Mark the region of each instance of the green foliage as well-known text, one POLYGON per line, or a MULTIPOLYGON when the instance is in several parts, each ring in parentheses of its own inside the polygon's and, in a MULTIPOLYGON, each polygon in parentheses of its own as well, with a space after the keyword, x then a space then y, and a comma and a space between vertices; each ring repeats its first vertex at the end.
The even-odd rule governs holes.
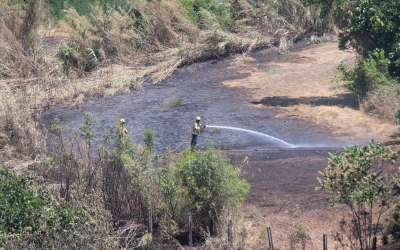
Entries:
POLYGON ((185 197, 186 197, 185 190, 182 184, 182 180, 179 174, 179 170, 177 166, 171 159, 171 155, 167 154, 165 163, 162 167, 158 169, 157 173, 158 191, 161 197, 161 202, 158 206, 157 210, 162 216, 160 223, 160 232, 162 239, 167 239, 175 235, 179 226, 185 224, 188 211, 186 209, 187 205, 185 197))
POLYGON ((86 112, 85 122, 70 138, 66 138, 57 118, 52 126, 55 136, 49 159, 46 166, 53 172, 60 186, 60 196, 74 203, 80 203, 93 192, 101 194, 101 203, 112 215, 115 223, 120 220, 136 220, 140 223, 147 223, 147 210, 157 211, 157 219, 160 240, 167 240, 176 235, 186 225, 187 215, 190 211, 199 222, 198 226, 206 229, 212 221, 215 228, 234 211, 238 211, 239 206, 244 200, 250 188, 249 184, 243 179, 239 179, 240 168, 232 166, 229 159, 222 155, 220 151, 211 147, 194 152, 187 148, 175 162, 169 152, 160 168, 153 168, 154 152, 154 133, 150 130, 145 130, 144 135, 145 146, 136 145, 127 133, 122 136, 123 126, 117 123, 112 130, 107 132, 104 143, 95 149, 90 146, 95 135, 93 131, 94 119, 86 112))
POLYGON ((216 20, 218 25, 225 26, 230 25, 231 19, 230 2, 225 0, 178 0, 184 6, 186 10, 193 22, 202 26, 202 23, 206 21, 208 15, 212 15, 216 20))
POLYGON ((396 122, 396 112, 400 105, 400 86, 397 81, 390 76, 388 69, 389 59, 385 57, 385 54, 383 50, 376 50, 367 54, 369 56, 364 58, 359 58, 358 67, 352 69, 342 62, 337 68, 342 74, 336 78, 347 82, 347 87, 360 97, 360 103, 364 110, 365 111, 373 114, 385 120, 392 122, 396 122))
POLYGON ((51 128, 51 132, 58 136, 62 135, 63 131, 62 126, 61 128, 60 119, 59 121, 58 117, 55 117, 52 124, 51 128))
POLYGON ((0 248, 11 249, 54 249, 57 245, 57 249, 86 249, 92 247, 99 249, 115 249, 117 242, 113 238, 109 236, 110 228, 109 217, 108 213, 98 207, 92 209, 93 201, 83 201, 81 206, 74 206, 70 203, 60 202, 53 198, 51 194, 43 185, 43 180, 32 175, 28 175, 20 178, 17 177, 4 167, 0 172, 0 248))
POLYGON ((380 49, 385 51, 385 56, 390 59, 389 68, 389 73, 393 76, 400 76, 400 45, 399 41, 400 31, 399 27, 400 19, 400 10, 398 1, 386 0, 358 0, 354 1, 338 0, 308 0, 309 4, 315 5, 321 7, 321 15, 324 16, 333 11, 334 20, 340 31, 340 35, 339 48, 344 49, 352 47, 358 52, 365 56, 370 52, 380 49))
MULTIPOLYGON (((157 186, 154 175, 154 169, 152 168, 153 152, 134 143, 128 134, 120 133, 124 127, 118 123, 107 133, 103 144, 95 148, 91 146, 95 137, 93 127, 96 122, 90 114, 86 113, 84 122, 76 133, 64 134, 57 118, 52 126, 52 130, 55 136, 50 136, 51 144, 48 160, 43 166, 53 173, 55 179, 59 185, 59 195, 68 201, 80 204, 94 193, 98 194, 101 198, 97 206, 106 208, 114 218, 114 223, 122 218, 128 220, 139 217, 138 223, 143 223, 147 216, 142 216, 144 208, 154 207, 158 200, 156 193, 157 186)), ((150 140, 152 133, 150 129, 147 133, 150 140)), ((155 142, 151 140, 147 142, 155 142)))
POLYGON ((306 248, 307 239, 309 239, 309 231, 305 226, 298 222, 296 222, 294 228, 294 229, 290 234, 290 249, 293 250, 297 249, 295 245, 300 244, 301 248, 301 249, 305 250, 306 248))
POLYGON ((62 61, 65 73, 69 73, 71 69, 75 69, 80 75, 84 72, 89 72, 98 69, 100 62, 96 54, 92 48, 84 48, 77 42, 72 39, 67 42, 62 42, 57 45, 57 55, 60 59, 62 61))
POLYGON ((146 129, 143 134, 144 135, 144 139, 145 147, 146 149, 151 151, 153 150, 155 145, 155 141, 154 132, 150 129, 146 129))
POLYGON ((64 17, 62 12, 64 9, 73 8, 78 11, 79 15, 90 15, 92 12, 95 5, 98 4, 105 10, 108 8, 112 8, 117 10, 120 8, 125 8, 130 1, 128 0, 87 0, 83 1, 75 0, 45 0, 47 9, 52 16, 57 19, 64 17))
POLYGON ((392 80, 391 79, 388 71, 389 59, 385 57, 385 54, 383 50, 375 50, 368 55, 365 59, 359 58, 359 68, 351 69, 346 65, 342 62, 337 68, 342 74, 340 79, 345 81, 349 84, 347 86, 354 92, 364 98, 369 90, 374 90, 381 85, 388 83, 392 80))
POLYGON ((79 130, 83 133, 83 138, 88 141, 90 142, 95 136, 95 134, 93 130, 93 126, 96 122, 89 112, 86 112, 85 115, 85 119, 84 124, 80 126, 79 130))
POLYGON ((379 233, 378 228, 380 216, 389 205, 393 192, 397 187, 398 174, 382 176, 381 164, 382 160, 394 163, 398 157, 398 153, 372 141, 367 146, 359 147, 354 145, 344 148, 344 152, 339 155, 329 154, 328 165, 323 172, 319 173, 325 178, 324 180, 318 179, 320 186, 316 190, 326 189, 332 195, 328 200, 329 206, 334 206, 336 202, 347 205, 350 208, 352 216, 351 221, 355 231, 354 234, 359 242, 360 249, 370 249, 372 236, 379 233), (375 210, 375 204, 379 209, 375 210))
MULTIPOLYGON (((153 152, 137 145, 132 141, 129 135, 121 136, 120 132, 117 134, 108 133, 106 143, 101 148, 99 153, 102 167, 102 175, 105 180, 101 188, 104 193, 104 202, 111 212, 116 218, 124 217, 129 219, 139 213, 142 213, 140 206, 151 207, 156 202, 155 197, 156 187, 152 162, 154 156, 153 152), (129 208, 129 215, 125 214, 129 208)), ((122 125, 117 124, 112 130, 120 130, 122 125)))
POLYGON ((230 159, 222 155, 221 152, 211 147, 205 148, 207 149, 192 153, 189 149, 184 150, 181 161, 180 172, 183 184, 187 190, 188 199, 190 210, 201 219, 204 223, 213 218, 213 214, 217 218, 220 211, 224 208, 236 208, 245 198, 251 186, 243 179, 239 179, 240 168, 230 165, 230 159))
POLYGON ((47 192, 44 192, 37 195, 34 191, 28 189, 28 183, 33 180, 29 176, 19 179, 17 178, 4 166, 0 173, 0 233, 20 233, 23 229, 28 227, 32 230, 37 230, 39 226, 36 221, 42 213, 42 208, 50 203, 47 192))

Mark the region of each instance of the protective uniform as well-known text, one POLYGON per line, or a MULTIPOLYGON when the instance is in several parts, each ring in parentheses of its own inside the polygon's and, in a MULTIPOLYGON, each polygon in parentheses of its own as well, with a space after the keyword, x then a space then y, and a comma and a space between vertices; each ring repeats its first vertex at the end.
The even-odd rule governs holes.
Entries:
POLYGON ((198 116, 197 118, 196 116, 196 121, 193 126, 192 131, 192 138, 191 145, 192 147, 196 146, 197 141, 197 137, 200 133, 200 131, 203 127, 204 128, 206 127, 201 124, 200 123, 201 118, 198 116))
POLYGON ((120 119, 118 135, 120 142, 124 141, 128 133, 127 129, 124 126, 125 121, 124 119, 120 119))

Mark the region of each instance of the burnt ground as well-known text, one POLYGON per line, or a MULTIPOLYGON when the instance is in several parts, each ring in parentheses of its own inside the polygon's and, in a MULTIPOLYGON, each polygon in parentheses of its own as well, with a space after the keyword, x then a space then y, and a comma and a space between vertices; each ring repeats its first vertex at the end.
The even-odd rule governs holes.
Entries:
MULTIPOLYGON (((338 221, 347 211, 342 205, 329 210, 325 205, 326 193, 316 191, 318 171, 322 171, 326 166, 328 154, 338 152, 346 145, 367 143, 372 138, 380 142, 393 135, 395 127, 364 115, 357 104, 356 97, 340 84, 333 84, 331 80, 337 72, 335 68, 341 61, 352 62, 354 54, 338 51, 335 43, 317 46, 303 46, 286 55, 278 55, 270 50, 259 51, 248 57, 234 56, 224 59, 187 66, 177 70, 171 77, 159 84, 145 84, 142 90, 96 99, 88 98, 81 106, 54 106, 44 117, 48 128, 56 115, 65 127, 75 131, 82 124, 85 112, 90 112, 98 122, 94 127, 100 143, 102 133, 123 117, 127 122, 127 129, 138 144, 143 140, 142 133, 148 127, 155 132, 157 153, 164 153, 166 147, 174 148, 180 144, 190 130, 194 117, 198 115, 203 117, 203 122, 208 125, 230 126, 260 132, 292 144, 296 147, 290 148, 276 140, 239 131, 209 128, 199 136, 199 147, 204 146, 209 142, 220 146, 235 164, 243 164, 243 176, 252 186, 243 208, 243 245, 248 249, 266 249, 265 226, 272 226, 275 245, 278 249, 290 249, 290 235, 299 223, 309 231, 305 249, 322 249, 322 234, 327 232, 329 239, 329 249, 335 249, 334 234, 338 229, 338 221)), ((387 171, 395 171, 397 166, 387 166, 387 171)), ((186 141, 182 146, 187 147, 190 142, 186 141)))
POLYGON ((322 192, 316 192, 315 188, 318 184, 316 177, 318 172, 325 168, 328 156, 328 152, 338 152, 338 149, 281 149, 279 150, 269 150, 235 153, 229 153, 233 164, 239 164, 243 165, 243 177, 251 183, 251 191, 245 203, 261 207, 269 207, 272 212, 281 212, 287 209, 291 214, 299 210, 305 211, 315 209, 325 209, 324 202, 327 196, 322 192), (248 158, 243 162, 244 157, 248 158))
MULTIPOLYGON (((250 249, 265 249, 268 245, 261 232, 269 225, 273 231, 274 246, 280 249, 290 249, 290 234, 296 231, 295 225, 299 224, 305 227, 308 231, 309 238, 306 242, 306 249, 322 249, 322 237, 325 232, 328 236, 329 249, 335 249, 339 244, 334 241, 334 237, 339 231, 339 220, 348 213, 348 209, 341 204, 333 208, 328 208, 325 201, 330 195, 324 191, 314 191, 318 184, 317 177, 319 176, 318 172, 323 170, 327 164, 328 153, 340 153, 341 149, 302 148, 304 149, 287 149, 238 152, 227 152, 234 164, 241 164, 243 168, 243 176, 251 185, 251 190, 245 202, 244 215, 245 219, 249 221, 248 227, 253 230, 253 239, 246 245, 250 249)), ((393 173, 398 171, 398 165, 388 165, 383 168, 386 173, 393 173)), ((395 244, 392 248, 385 247, 384 249, 397 249, 395 244)), ((297 249, 301 249, 299 245, 297 249)))

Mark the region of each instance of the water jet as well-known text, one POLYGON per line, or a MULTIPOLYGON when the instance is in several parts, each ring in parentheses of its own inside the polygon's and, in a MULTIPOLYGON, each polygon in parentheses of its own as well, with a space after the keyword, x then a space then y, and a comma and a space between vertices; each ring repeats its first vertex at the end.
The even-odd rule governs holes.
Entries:
POLYGON ((261 133, 256 131, 245 129, 235 127, 225 126, 211 125, 207 125, 207 128, 216 128, 232 130, 244 132, 253 134, 264 137, 269 138, 267 139, 272 140, 284 145, 287 147, 292 148, 296 147, 296 146, 278 138, 271 136, 267 134, 261 133))

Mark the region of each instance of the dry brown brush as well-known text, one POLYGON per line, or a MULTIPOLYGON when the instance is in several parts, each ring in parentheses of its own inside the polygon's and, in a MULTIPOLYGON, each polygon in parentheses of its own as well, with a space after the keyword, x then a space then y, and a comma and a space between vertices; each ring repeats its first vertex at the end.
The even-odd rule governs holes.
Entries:
POLYGON ((82 16, 73 8, 66 10, 66 21, 72 28, 71 39, 66 43, 59 44, 58 55, 63 62, 65 70, 69 73, 72 71, 81 76, 86 72, 90 72, 100 66, 110 62, 114 63, 131 64, 138 61, 145 61, 148 54, 163 50, 169 47, 173 47, 193 33, 194 26, 185 18, 179 9, 179 5, 175 2, 171 1, 162 1, 158 2, 148 1, 133 2, 128 10, 121 9, 117 10, 111 8, 104 12, 100 6, 93 7, 93 13, 89 16, 82 16))

